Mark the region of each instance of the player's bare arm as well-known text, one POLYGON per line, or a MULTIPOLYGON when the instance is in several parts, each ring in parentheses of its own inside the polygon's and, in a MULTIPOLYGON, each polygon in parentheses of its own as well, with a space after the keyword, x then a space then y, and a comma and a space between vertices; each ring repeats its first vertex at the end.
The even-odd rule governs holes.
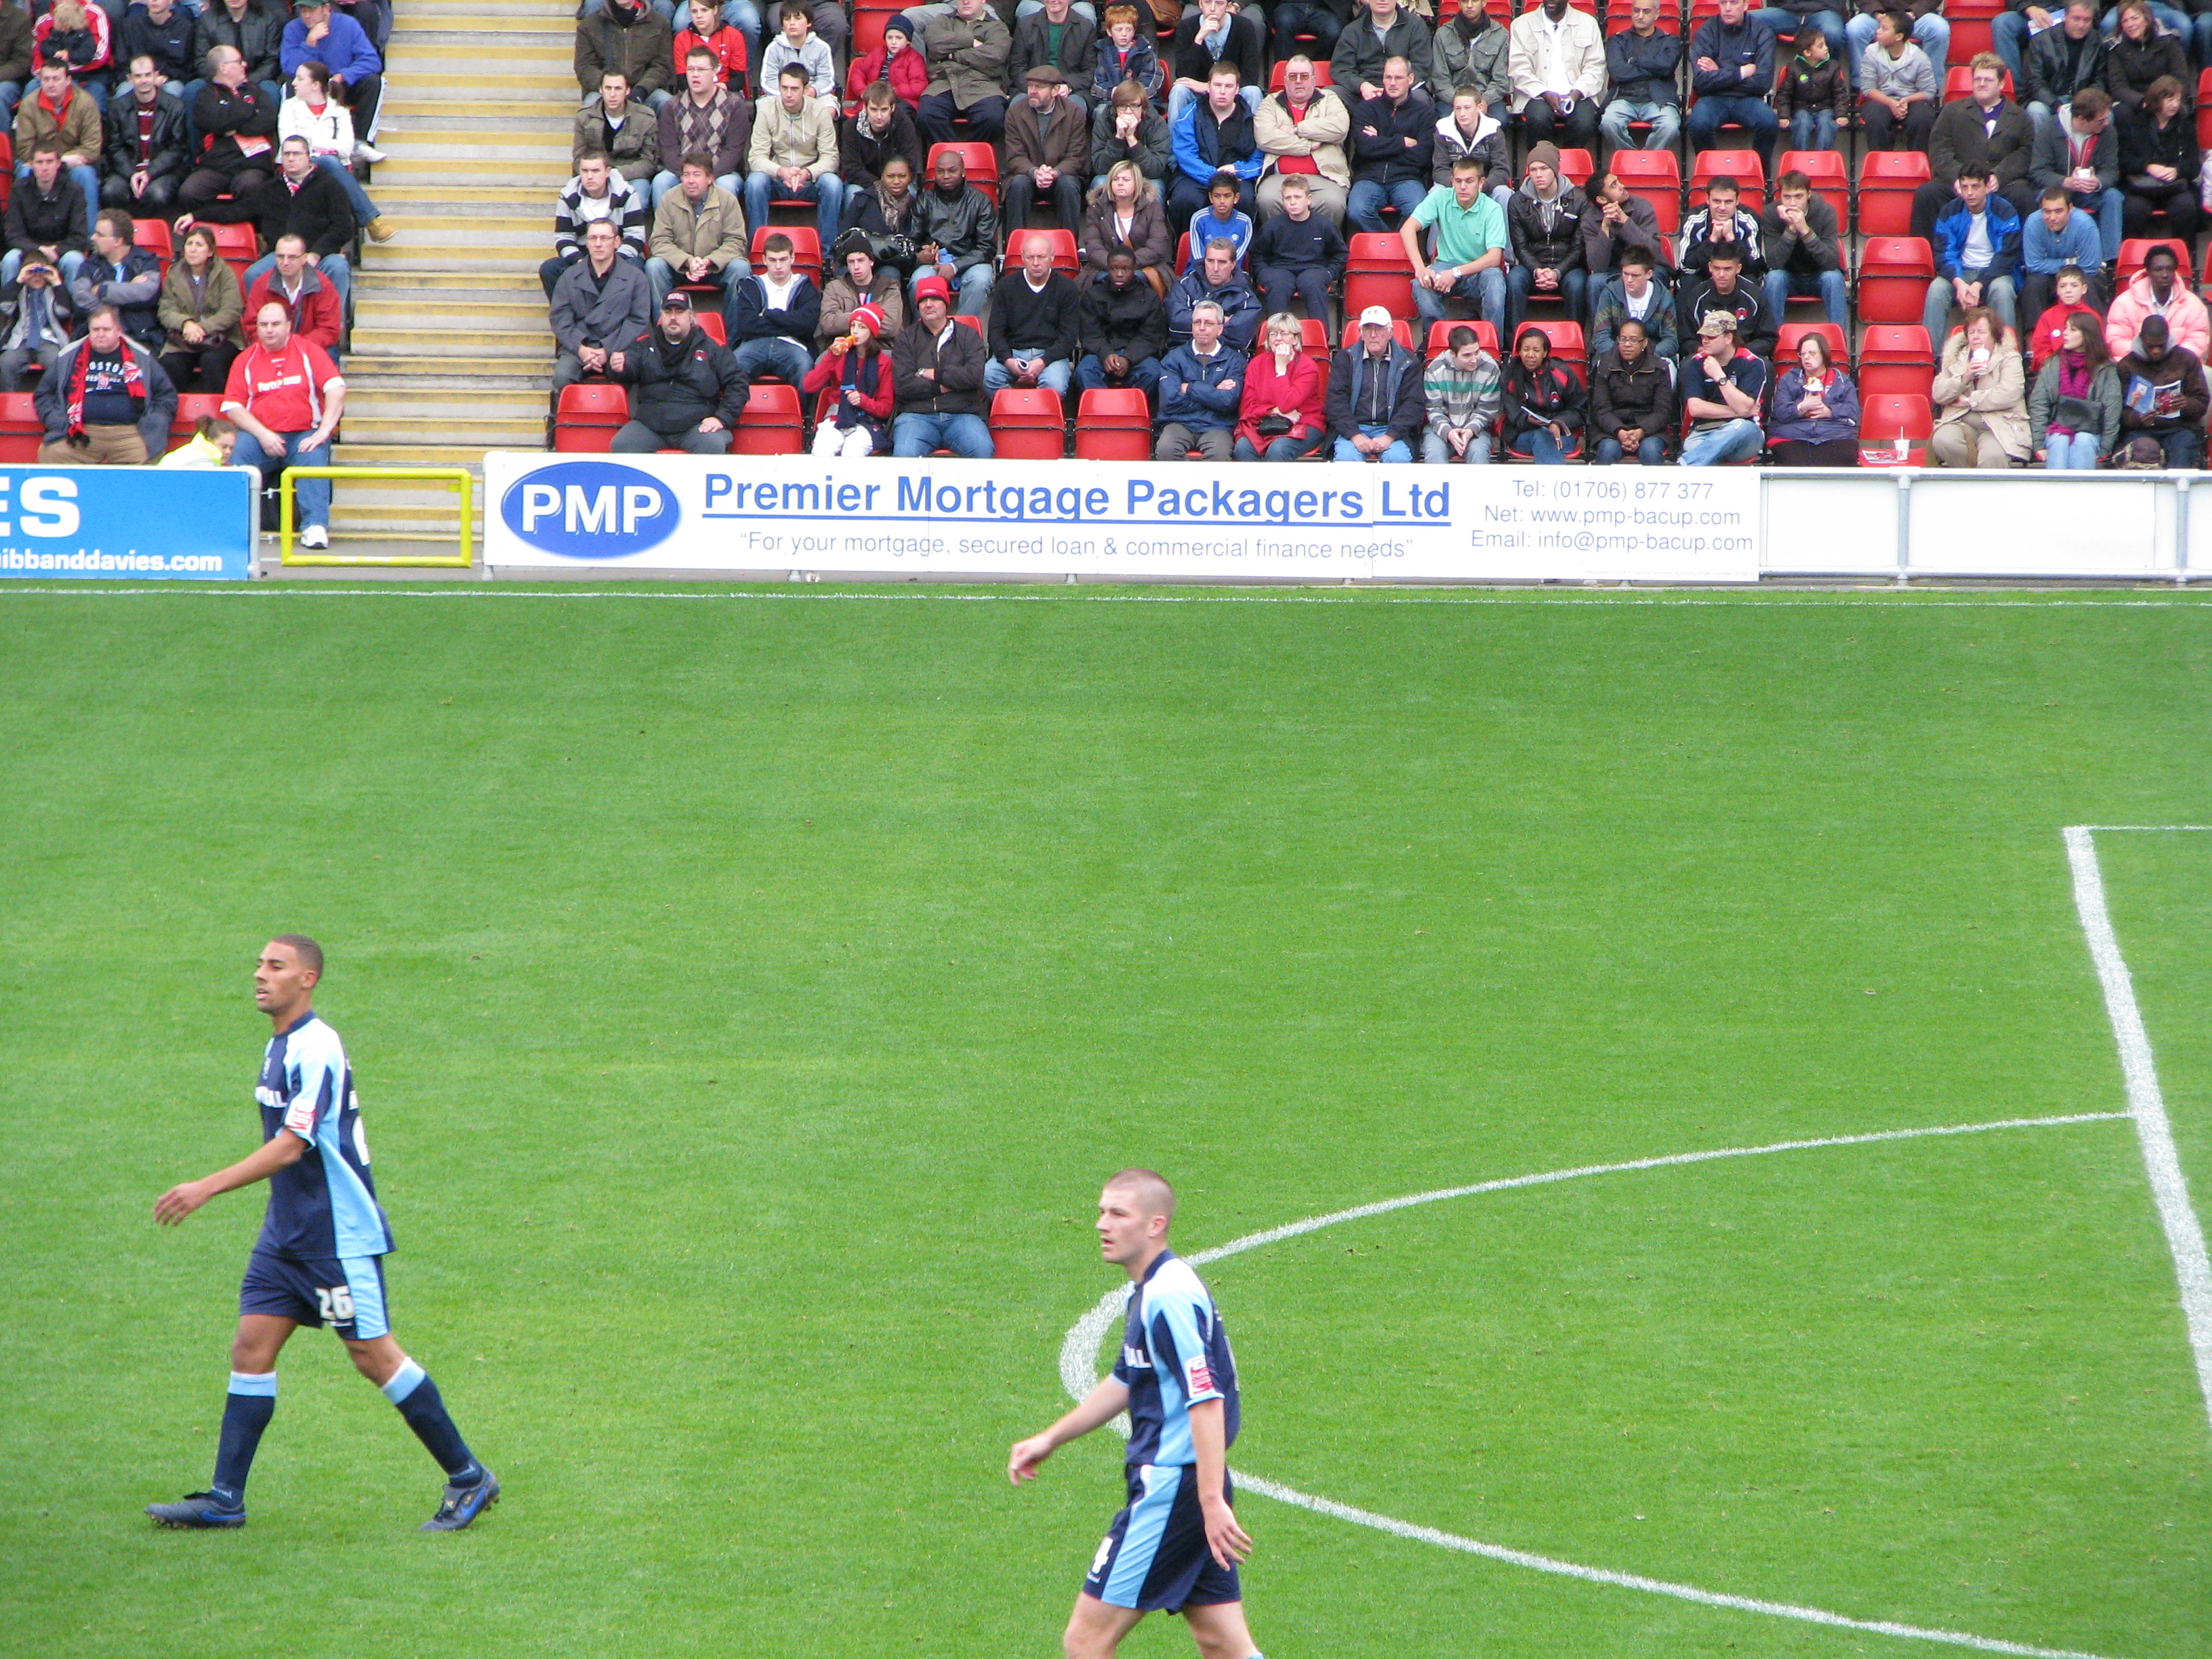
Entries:
POLYGON ((1103 1380, 1083 1401, 1042 1432, 1016 1443, 1011 1449, 1008 1468, 1009 1480, 1016 1485, 1035 1478, 1039 1465, 1060 1446, 1087 1435, 1120 1414, 1128 1405, 1128 1389, 1119 1380, 1110 1377, 1103 1380))
POLYGON ((183 1182, 167 1190, 157 1200, 153 1214, 157 1224, 173 1226, 219 1194, 264 1181, 279 1170, 297 1163, 308 1148, 307 1140, 286 1129, 234 1164, 193 1182, 183 1182))
POLYGON ((1200 1507, 1209 1552, 1223 1568, 1231 1567, 1249 1558, 1253 1542, 1237 1522, 1233 1508, 1223 1495, 1225 1486, 1224 1406, 1218 1398, 1196 1403, 1188 1407, 1188 1420, 1197 1471, 1200 1507))

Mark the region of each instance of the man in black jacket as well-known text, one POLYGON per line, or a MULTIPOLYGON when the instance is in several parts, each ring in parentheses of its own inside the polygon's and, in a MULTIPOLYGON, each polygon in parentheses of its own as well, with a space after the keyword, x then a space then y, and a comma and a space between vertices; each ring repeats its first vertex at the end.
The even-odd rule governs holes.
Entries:
POLYGON ((1413 68, 1407 58, 1394 56, 1382 65, 1381 94, 1359 103, 1352 112, 1351 140, 1354 176, 1346 203, 1346 218, 1356 230, 1374 234, 1386 231, 1381 214, 1385 204, 1395 207, 1401 219, 1417 209, 1428 194, 1435 107, 1416 90, 1413 68))
POLYGON ((1137 277, 1133 255, 1125 247, 1110 252, 1104 277, 1093 281, 1082 293, 1080 348, 1083 354, 1073 375, 1078 392, 1108 387, 1132 386, 1143 391, 1156 408, 1161 359, 1169 343, 1168 321, 1164 303, 1149 284, 1137 277))
POLYGON ((1708 316, 1723 312, 1735 319, 1735 339, 1743 349, 1760 357, 1771 356, 1778 337, 1778 320, 1767 310, 1759 289, 1744 277, 1741 258, 1735 252, 1723 247, 1711 254, 1705 280, 1686 279, 1678 305, 1678 332, 1685 363, 1698 354, 1702 345, 1700 331, 1708 316))
POLYGON ((144 0, 129 9, 118 31, 113 58, 127 66, 139 55, 149 58, 163 79, 180 84, 194 76, 198 64, 193 51, 196 21, 193 15, 175 6, 171 0, 144 0))
POLYGON ((1053 268, 1053 246, 1043 234, 1030 234, 1022 244, 1020 272, 994 288, 989 327, 990 361, 986 368, 981 388, 988 396, 1009 386, 1044 386, 1066 398, 1079 338, 1080 298, 1072 281, 1053 268))
POLYGON ((2025 73, 2014 76, 2037 139, 2059 121, 2075 93, 2088 86, 2102 86, 2107 42, 2098 28, 2098 9, 2091 0, 2069 0, 2062 19, 2033 36, 2025 52, 2025 73))
POLYGON ((195 220, 222 223, 253 222, 268 252, 246 271, 242 284, 250 289, 253 282, 273 266, 276 240, 288 234, 300 235, 325 278, 337 289, 342 307, 349 302, 351 275, 344 251, 356 234, 356 220, 343 188, 335 178, 314 163, 306 138, 295 135, 283 140, 276 176, 227 202, 211 201, 178 218, 173 232, 180 240, 195 220))
POLYGON ((164 88, 162 74, 151 58, 141 55, 130 60, 129 94, 112 100, 102 117, 106 172, 101 191, 103 205, 130 208, 137 216, 161 217, 174 198, 188 167, 191 141, 188 114, 180 100, 164 88))
MULTIPOLYGON (((210 0, 194 25, 192 55, 195 76, 206 74, 210 53, 218 46, 228 47, 241 55, 246 78, 263 89, 272 108, 282 100, 283 78, 280 63, 283 29, 288 19, 283 10, 263 5, 262 0, 210 0)), ((196 112, 197 96, 209 81, 197 77, 185 82, 179 94, 187 110, 196 112)), ((196 126, 196 131, 204 135, 209 129, 196 126)))
POLYGON ((0 16, 0 117, 11 127, 15 111, 25 90, 33 86, 32 21, 26 9, 16 8, 21 15, 0 16))
POLYGON ((187 209, 198 209, 227 191, 237 196, 267 182, 274 169, 270 149, 278 118, 278 100, 248 77, 246 62, 234 47, 216 46, 210 53, 211 79, 199 87, 191 106, 195 129, 208 143, 179 190, 178 201, 187 209))
POLYGON ((1584 318, 1588 274, 1581 232, 1581 218, 1589 210, 1586 197, 1560 174, 1559 150, 1549 142, 1539 142, 1528 149, 1522 184, 1509 200, 1507 217, 1514 261, 1507 274, 1512 328, 1517 331, 1531 295, 1564 298, 1571 318, 1579 322, 1584 318))
POLYGON ((982 387, 987 349, 980 334, 951 319, 949 286, 939 277, 924 275, 914 286, 919 319, 901 333, 893 345, 896 410, 892 430, 894 456, 909 459, 925 457, 942 447, 968 459, 990 459, 995 447, 983 413, 982 387))
POLYGON ((632 388, 629 421, 616 433, 610 447, 615 453, 650 453, 671 446, 693 454, 726 454, 747 397, 749 385, 729 350, 697 326, 688 293, 674 289, 661 302, 658 327, 641 332, 624 348, 619 380, 632 388))
POLYGON ((58 150, 51 143, 40 144, 30 159, 28 177, 19 177, 9 197, 4 219, 7 252, 0 258, 0 287, 12 283, 27 258, 58 271, 65 282, 76 276, 89 248, 89 220, 83 193, 62 171, 58 150))

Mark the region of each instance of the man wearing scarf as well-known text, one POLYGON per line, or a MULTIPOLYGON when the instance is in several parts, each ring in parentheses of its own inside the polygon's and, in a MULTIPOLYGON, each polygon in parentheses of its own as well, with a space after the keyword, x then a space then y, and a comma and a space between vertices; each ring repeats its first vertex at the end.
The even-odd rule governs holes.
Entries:
POLYGON ((162 453, 177 405, 175 386, 153 355, 125 335, 115 307, 102 304, 90 311, 86 337, 62 350, 53 371, 40 377, 33 404, 45 425, 45 436, 38 453, 38 465, 144 465, 162 453))

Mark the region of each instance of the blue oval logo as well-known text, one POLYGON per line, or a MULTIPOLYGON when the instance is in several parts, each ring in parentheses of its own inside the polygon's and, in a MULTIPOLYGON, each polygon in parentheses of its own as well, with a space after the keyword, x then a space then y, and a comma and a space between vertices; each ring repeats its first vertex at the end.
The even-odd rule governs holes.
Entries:
POLYGON ((579 559, 616 559, 655 546, 675 532, 680 514, 676 496, 660 480, 637 468, 592 459, 539 467, 511 486, 501 502, 501 514, 508 529, 527 544, 546 552, 579 559))

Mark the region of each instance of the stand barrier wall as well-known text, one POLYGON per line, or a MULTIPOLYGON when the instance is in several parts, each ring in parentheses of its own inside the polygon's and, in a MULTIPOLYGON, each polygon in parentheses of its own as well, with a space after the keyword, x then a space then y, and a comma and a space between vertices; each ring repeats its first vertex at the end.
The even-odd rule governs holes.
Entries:
POLYGON ((495 569, 605 575, 647 571, 720 575, 864 575, 926 580, 998 576, 1129 580, 1755 582, 1763 575, 2063 577, 2181 580, 2212 570, 2212 481, 2206 475, 1834 470, 1115 464, 1076 461, 820 460, 809 457, 559 456, 536 452, 486 456, 485 562, 495 569))

